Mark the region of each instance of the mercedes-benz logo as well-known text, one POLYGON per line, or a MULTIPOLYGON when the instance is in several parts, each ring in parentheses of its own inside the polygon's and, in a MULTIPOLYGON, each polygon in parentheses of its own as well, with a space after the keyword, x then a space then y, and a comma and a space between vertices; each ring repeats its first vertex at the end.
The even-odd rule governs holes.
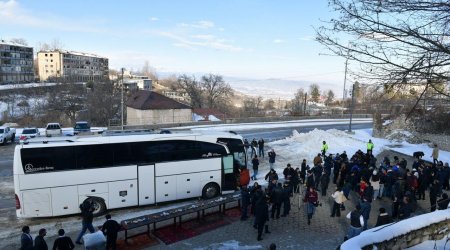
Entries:
POLYGON ((31 164, 26 164, 25 166, 25 170, 28 171, 32 171, 33 169, 33 165, 31 164))

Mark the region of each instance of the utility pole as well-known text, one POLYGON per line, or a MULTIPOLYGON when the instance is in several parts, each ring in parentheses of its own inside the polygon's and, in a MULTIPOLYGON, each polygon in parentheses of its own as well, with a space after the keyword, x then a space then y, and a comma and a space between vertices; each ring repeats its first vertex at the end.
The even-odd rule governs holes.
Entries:
POLYGON ((121 68, 121 130, 124 130, 124 98, 124 68, 121 68))
POLYGON ((348 61, 348 54, 346 59, 345 66, 345 70, 344 81, 343 96, 343 107, 345 107, 346 91, 346 81, 347 77, 348 61))
POLYGON ((306 111, 307 99, 307 93, 305 93, 304 101, 303 114, 304 115, 306 115, 306 111))
POLYGON ((349 131, 350 134, 352 131, 352 118, 354 107, 354 96, 355 84, 353 84, 352 89, 352 99, 350 113, 349 131))

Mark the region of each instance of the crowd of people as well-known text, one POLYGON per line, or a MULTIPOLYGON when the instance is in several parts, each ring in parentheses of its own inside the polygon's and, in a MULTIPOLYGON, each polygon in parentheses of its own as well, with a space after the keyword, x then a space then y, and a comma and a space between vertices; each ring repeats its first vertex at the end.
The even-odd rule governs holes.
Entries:
MULTIPOLYGON (((334 155, 328 153, 329 147, 326 141, 322 141, 321 150, 313 159, 311 168, 307 163, 307 159, 303 159, 300 165, 294 169, 291 164, 287 164, 282 173, 283 182, 273 166, 277 155, 272 148, 267 154, 270 170, 264 177, 268 184, 266 188, 257 183, 259 164, 259 158, 264 158, 264 139, 257 140, 253 139, 251 143, 244 141, 244 146, 249 154, 253 171, 251 178, 247 169, 241 169, 241 191, 242 221, 252 218, 253 226, 257 231, 257 241, 262 240, 263 233, 270 234, 268 221, 288 216, 291 210, 291 199, 296 194, 300 195, 305 212, 307 224, 310 225, 317 207, 322 206, 319 197, 326 197, 331 182, 335 187, 330 196, 334 200, 331 208, 330 217, 340 217, 353 191, 357 198, 355 207, 346 216, 349 220, 349 228, 344 239, 355 237, 368 228, 368 224, 371 214, 372 202, 379 199, 387 199, 391 204, 389 214, 387 209, 381 206, 376 222, 375 227, 387 224, 413 216, 417 209, 417 200, 425 200, 427 190, 430 204, 430 212, 439 209, 448 209, 449 199, 445 191, 450 190, 449 180, 450 176, 449 164, 439 161, 439 150, 435 144, 432 155, 433 162, 423 161, 423 152, 413 152, 414 159, 411 170, 407 166, 407 161, 394 156, 393 161, 387 156, 379 164, 373 153, 374 145, 372 141, 368 140, 366 152, 359 150, 349 157, 346 151, 334 155), (256 181, 249 187, 249 179, 256 181)), ((48 250, 45 239, 47 232, 44 228, 40 229, 37 237, 33 240, 28 226, 23 226, 21 240, 21 250, 48 250)), ((95 232, 93 225, 93 204, 84 203, 80 206, 82 218, 82 228, 75 242, 77 244, 82 244, 81 240, 86 231, 95 232)), ((117 234, 121 226, 107 214, 106 220, 101 229, 106 237, 106 249, 116 249, 117 234)), ((54 242, 52 250, 72 250, 75 246, 70 237, 66 236, 64 229, 59 229, 57 238, 54 242)))
MULTIPOLYGON (((342 211, 346 209, 345 204, 352 192, 356 195, 355 206, 346 216, 349 220, 349 229, 344 238, 348 239, 358 235, 369 227, 368 222, 371 216, 372 202, 383 199, 391 205, 387 207, 380 207, 375 226, 380 226, 411 217, 417 212, 418 200, 425 200, 425 195, 427 191, 430 205, 428 210, 447 209, 449 202, 448 195, 444 192, 449 190, 450 170, 448 164, 438 160, 439 153, 436 144, 432 153, 433 162, 427 162, 421 158, 425 155, 421 152, 413 152, 414 160, 411 169, 407 168, 407 159, 394 156, 393 161, 387 156, 379 163, 373 154, 374 144, 369 139, 366 151, 359 150, 349 157, 346 151, 334 155, 328 153, 329 146, 326 141, 322 141, 321 152, 313 158, 311 167, 307 164, 307 160, 303 159, 299 167, 294 168, 288 163, 282 174, 284 178, 283 182, 271 163, 269 171, 264 178, 269 184, 264 188, 255 181, 251 187, 244 185, 241 190, 242 200, 242 213, 241 220, 248 220, 249 214, 255 216, 253 225, 257 230, 257 240, 262 240, 263 233, 270 233, 267 222, 271 219, 276 219, 287 216, 291 208, 291 198, 296 193, 300 193, 303 201, 307 224, 310 225, 316 208, 322 205, 318 197, 326 197, 328 189, 331 183, 335 186, 331 193, 332 203, 330 217, 340 217, 342 211)), ((258 156, 251 152, 253 173, 251 179, 257 181, 259 163, 258 156)), ((268 152, 273 152, 273 164, 275 161, 275 153, 273 149, 268 152)))
MULTIPOLYGON (((55 239, 53 245, 52 250, 71 250, 75 248, 75 244, 83 245, 81 239, 88 229, 91 234, 95 232, 93 225, 93 214, 94 208, 92 204, 87 200, 80 205, 82 220, 82 228, 74 244, 71 238, 65 235, 65 229, 58 229, 58 238, 55 239)), ((20 250, 48 250, 49 248, 46 242, 45 238, 47 234, 47 230, 43 228, 39 230, 39 234, 35 237, 34 242, 30 232, 30 227, 25 225, 22 229, 21 242, 20 250)), ((111 215, 108 214, 105 216, 106 220, 100 230, 106 236, 105 241, 100 240, 100 243, 108 250, 115 250, 116 248, 117 235, 120 228, 119 223, 111 218, 111 215)))

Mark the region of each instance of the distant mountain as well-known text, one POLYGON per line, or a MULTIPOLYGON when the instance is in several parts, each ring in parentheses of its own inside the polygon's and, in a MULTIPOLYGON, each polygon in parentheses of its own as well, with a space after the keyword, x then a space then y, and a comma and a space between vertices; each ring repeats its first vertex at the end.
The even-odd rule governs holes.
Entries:
MULTIPOLYGON (((250 96, 262 96, 265 100, 270 98, 275 99, 281 98, 280 99, 288 100, 292 99, 299 88, 303 88, 305 91, 309 91, 309 86, 313 83, 317 83, 320 87, 320 91, 333 90, 336 98, 342 97, 342 86, 336 85, 336 84, 312 81, 294 80, 279 79, 275 78, 263 79, 258 79, 224 76, 224 80, 230 84, 233 89, 243 94, 250 96)), ((158 72, 158 75, 163 78, 173 75, 180 75, 180 73, 168 72, 158 72)), ((198 79, 207 73, 196 72, 194 73, 185 73, 188 75, 193 75, 198 79)))
POLYGON ((273 79, 250 79, 231 77, 226 77, 225 75, 224 79, 230 84, 232 88, 244 94, 251 96, 261 96, 265 99, 271 98, 274 99, 278 99, 278 98, 287 100, 293 98, 298 89, 302 88, 306 91, 309 91, 309 86, 313 83, 317 83, 320 87, 320 91, 322 92, 330 89, 334 91, 336 97, 339 97, 342 90, 340 87, 330 83, 326 83, 296 80, 273 79))

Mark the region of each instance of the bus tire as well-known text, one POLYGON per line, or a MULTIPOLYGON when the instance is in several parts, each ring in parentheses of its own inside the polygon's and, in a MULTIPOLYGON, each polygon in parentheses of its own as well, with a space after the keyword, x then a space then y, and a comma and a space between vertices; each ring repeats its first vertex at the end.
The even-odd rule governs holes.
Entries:
POLYGON ((216 197, 220 194, 220 187, 215 183, 208 183, 203 187, 202 194, 202 198, 205 199, 210 199, 216 197))
POLYGON ((106 211, 106 205, 103 199, 96 197, 91 197, 86 200, 88 200, 92 203, 94 208, 93 215, 95 217, 97 217, 103 215, 106 211))

